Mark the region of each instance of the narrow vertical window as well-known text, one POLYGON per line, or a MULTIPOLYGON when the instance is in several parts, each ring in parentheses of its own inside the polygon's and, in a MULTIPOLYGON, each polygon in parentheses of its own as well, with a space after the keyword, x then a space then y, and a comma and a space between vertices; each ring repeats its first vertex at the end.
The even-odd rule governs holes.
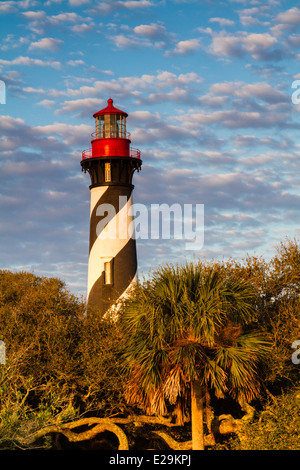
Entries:
POLYGON ((126 138, 126 118, 124 115, 122 118, 122 128, 123 136, 121 137, 126 138))
POLYGON ((100 117, 96 116, 96 139, 100 138, 99 137, 99 118, 100 117))
POLYGON ((99 120, 100 127, 100 131, 99 136, 100 138, 104 138, 105 137, 104 130, 104 116, 101 116, 99 120))
POLYGON ((104 263, 104 284, 113 284, 113 260, 104 263))
POLYGON ((106 164, 105 162, 105 182, 111 182, 111 165, 108 161, 106 164))

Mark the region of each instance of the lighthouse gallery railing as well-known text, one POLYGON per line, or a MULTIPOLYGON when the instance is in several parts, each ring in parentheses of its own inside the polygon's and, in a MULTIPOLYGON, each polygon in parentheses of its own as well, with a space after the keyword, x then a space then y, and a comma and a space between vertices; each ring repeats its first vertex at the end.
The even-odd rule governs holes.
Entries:
MULTIPOLYGON (((89 158, 93 158, 92 152, 92 148, 91 148, 84 150, 82 153, 82 160, 88 159, 89 158)), ((135 148, 130 148, 130 157, 132 158, 136 158, 140 159, 140 150, 135 148)))

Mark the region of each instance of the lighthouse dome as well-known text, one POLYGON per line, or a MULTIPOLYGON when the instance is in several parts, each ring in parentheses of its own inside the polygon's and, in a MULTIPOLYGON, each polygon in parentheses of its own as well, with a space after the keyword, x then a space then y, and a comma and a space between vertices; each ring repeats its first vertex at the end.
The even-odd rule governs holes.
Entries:
POLYGON ((93 115, 94 118, 98 116, 109 114, 116 114, 121 115, 127 117, 128 115, 127 113, 113 106, 113 99, 109 98, 107 101, 108 105, 104 108, 93 115))

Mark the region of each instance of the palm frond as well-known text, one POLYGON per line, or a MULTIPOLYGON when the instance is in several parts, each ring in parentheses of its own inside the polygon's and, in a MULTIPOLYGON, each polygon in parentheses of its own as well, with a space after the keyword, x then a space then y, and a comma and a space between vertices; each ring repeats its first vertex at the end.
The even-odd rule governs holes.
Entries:
POLYGON ((165 381, 163 385, 163 391, 170 404, 175 404, 180 396, 184 396, 186 392, 187 385, 189 382, 184 374, 182 369, 180 365, 175 365, 169 372, 165 381))
POLYGON ((174 406, 181 398, 185 399, 190 392, 188 383, 196 379, 200 381, 203 386, 208 385, 214 389, 216 396, 222 397, 228 392, 236 398, 249 400, 255 397, 259 388, 258 375, 258 367, 260 362, 270 350, 270 346, 266 338, 262 338, 258 332, 244 332, 243 327, 255 319, 255 312, 253 306, 253 292, 248 283, 234 277, 219 263, 209 266, 201 263, 195 264, 191 263, 184 266, 168 266, 159 268, 146 284, 137 286, 133 295, 124 302, 120 325, 127 339, 124 354, 124 366, 128 369, 130 376, 127 393, 128 399, 135 402, 139 401, 149 413, 165 414, 167 401, 174 406))

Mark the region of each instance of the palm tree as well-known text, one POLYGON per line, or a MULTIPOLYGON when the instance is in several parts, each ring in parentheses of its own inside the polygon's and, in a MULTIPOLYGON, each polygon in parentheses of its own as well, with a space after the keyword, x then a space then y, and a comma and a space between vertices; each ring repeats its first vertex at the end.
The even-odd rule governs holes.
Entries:
POLYGON ((204 450, 203 412, 205 392, 209 386, 219 399, 228 393, 241 402, 250 402, 259 392, 259 383, 257 369, 260 360, 268 349, 268 343, 255 331, 244 331, 245 326, 253 320, 255 312, 252 305, 252 292, 248 284, 240 280, 236 281, 221 265, 204 265, 199 263, 178 267, 164 267, 159 269, 148 282, 137 286, 135 292, 125 303, 120 322, 125 333, 127 341, 124 356, 130 375, 126 395, 128 402, 138 404, 149 414, 166 415, 168 403, 175 406, 175 413, 183 418, 190 400, 191 406, 192 438, 192 446, 194 450, 204 450))

